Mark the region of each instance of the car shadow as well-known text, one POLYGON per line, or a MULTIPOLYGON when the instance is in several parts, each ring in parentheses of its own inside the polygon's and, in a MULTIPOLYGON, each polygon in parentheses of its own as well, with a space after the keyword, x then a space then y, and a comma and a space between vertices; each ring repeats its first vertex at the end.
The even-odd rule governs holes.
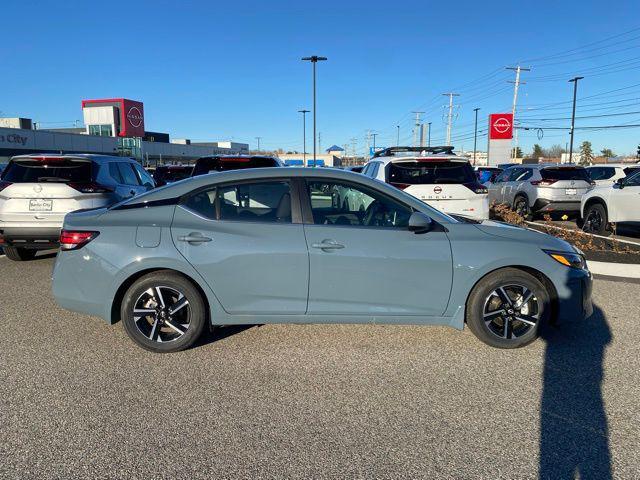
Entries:
POLYGON ((587 320, 548 327, 541 333, 546 342, 540 420, 540 454, 539 477, 543 479, 558 479, 589 478, 607 479, 612 477, 608 425, 602 394, 603 362, 606 348, 613 339, 606 317, 601 309, 594 305, 594 313, 587 320))
POLYGON ((247 324, 249 325, 238 325, 216 326, 212 331, 208 329, 201 335, 191 347, 192 348, 197 348, 211 344, 225 339, 232 336, 243 332, 254 327, 259 327, 262 325, 247 324))

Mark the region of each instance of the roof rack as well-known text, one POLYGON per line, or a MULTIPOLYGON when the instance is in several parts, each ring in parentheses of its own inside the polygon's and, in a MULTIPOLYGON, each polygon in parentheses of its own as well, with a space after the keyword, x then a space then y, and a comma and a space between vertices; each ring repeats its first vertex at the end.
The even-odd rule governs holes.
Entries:
POLYGON ((431 147, 417 146, 413 147, 405 146, 398 146, 396 147, 389 147, 374 153, 373 158, 383 157, 388 156, 392 156, 397 153, 406 152, 412 152, 419 153, 424 152, 430 154, 453 154, 454 146, 435 146, 431 147))

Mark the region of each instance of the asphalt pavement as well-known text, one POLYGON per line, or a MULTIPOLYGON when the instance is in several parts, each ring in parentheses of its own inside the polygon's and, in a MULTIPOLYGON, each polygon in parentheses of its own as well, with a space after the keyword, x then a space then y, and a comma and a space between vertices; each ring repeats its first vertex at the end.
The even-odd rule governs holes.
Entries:
POLYGON ((495 350, 478 342, 469 331, 460 332, 447 328, 362 325, 283 325, 223 328, 188 351, 167 355, 152 354, 133 345, 120 325, 110 326, 98 319, 64 311, 54 304, 49 290, 53 257, 47 256, 19 264, 0 257, 0 478, 14 478, 506 478, 638 478, 640 470, 640 370, 638 314, 640 310, 640 284, 595 280, 594 293, 596 312, 590 319, 549 330, 540 341, 517 351, 495 350))

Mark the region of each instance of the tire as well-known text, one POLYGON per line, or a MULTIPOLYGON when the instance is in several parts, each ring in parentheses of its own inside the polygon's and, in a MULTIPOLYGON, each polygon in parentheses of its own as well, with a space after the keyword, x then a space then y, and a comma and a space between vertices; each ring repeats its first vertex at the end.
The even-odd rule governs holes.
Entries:
POLYGON ((549 321, 551 310, 550 294, 545 286, 533 275, 515 268, 504 268, 488 274, 477 283, 472 290, 467 301, 466 316, 467 325, 476 337, 484 343, 493 347, 508 349, 526 346, 538 338, 541 327, 549 321), (530 299, 525 303, 519 305, 526 297, 530 299), (508 302, 504 300, 503 293, 507 295, 508 302))
POLYGON ((124 295, 121 306, 121 317, 125 331, 133 341, 146 350, 158 353, 167 353, 181 351, 191 346, 202 334, 207 318, 204 301, 199 291, 190 280, 175 272, 164 270, 148 274, 135 281, 124 295))
POLYGON ((37 250, 33 249, 28 249, 17 247, 8 246, 4 246, 3 249, 5 254, 8 259, 15 261, 25 261, 32 260, 36 257, 37 250))
POLYGON ((530 206, 527 198, 521 195, 515 197, 514 203, 513 210, 521 217, 526 220, 531 220, 532 216, 530 206))
POLYGON ((586 208, 584 214, 584 220, 582 228, 585 232, 604 236, 608 236, 611 232, 606 209, 601 203, 594 203, 586 208))

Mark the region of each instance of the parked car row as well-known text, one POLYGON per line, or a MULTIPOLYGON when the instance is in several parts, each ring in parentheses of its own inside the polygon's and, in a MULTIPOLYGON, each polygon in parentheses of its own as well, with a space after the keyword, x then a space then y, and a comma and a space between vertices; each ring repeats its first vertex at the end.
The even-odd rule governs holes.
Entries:
POLYGON ((587 232, 605 235, 611 232, 611 224, 623 222, 640 222, 640 165, 598 165, 583 167, 571 164, 526 164, 509 166, 496 175, 494 170, 491 178, 485 182, 489 192, 489 202, 508 205, 521 216, 529 219, 548 213, 562 213, 577 214, 577 223, 587 232))

